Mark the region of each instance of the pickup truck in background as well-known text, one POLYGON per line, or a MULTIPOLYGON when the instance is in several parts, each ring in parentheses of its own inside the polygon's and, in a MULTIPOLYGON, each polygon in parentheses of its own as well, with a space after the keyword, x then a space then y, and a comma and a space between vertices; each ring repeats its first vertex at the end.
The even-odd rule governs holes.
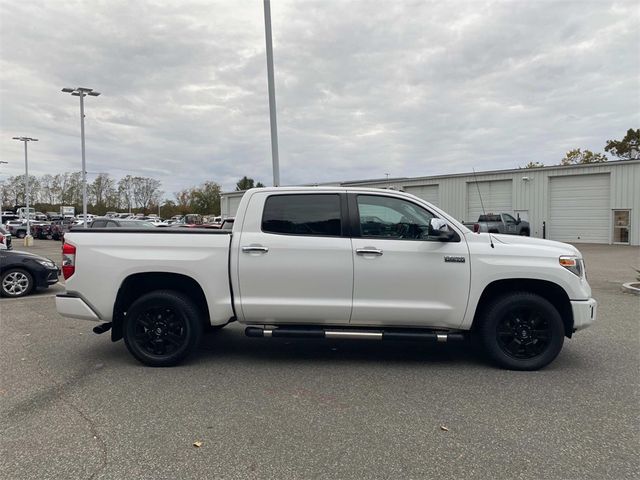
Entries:
POLYGON ((591 296, 581 253, 571 245, 546 240, 502 235, 474 234, 448 214, 414 195, 390 190, 323 187, 251 189, 243 196, 231 231, 215 229, 79 229, 66 234, 62 268, 66 292, 56 296, 56 308, 62 316, 104 322, 94 328, 96 334, 111 330, 112 341, 123 339, 132 356, 150 366, 174 366, 195 350, 205 329, 219 328, 233 321, 246 325, 245 334, 251 337, 298 337, 440 342, 459 341, 472 334, 495 363, 508 369, 533 370, 544 367, 559 354, 565 338, 595 321, 597 303, 591 296))
POLYGON ((530 224, 526 221, 522 221, 519 217, 515 219, 512 215, 505 213, 493 214, 480 215, 477 222, 467 222, 463 224, 476 233, 483 232, 508 234, 513 235, 530 236, 530 224))

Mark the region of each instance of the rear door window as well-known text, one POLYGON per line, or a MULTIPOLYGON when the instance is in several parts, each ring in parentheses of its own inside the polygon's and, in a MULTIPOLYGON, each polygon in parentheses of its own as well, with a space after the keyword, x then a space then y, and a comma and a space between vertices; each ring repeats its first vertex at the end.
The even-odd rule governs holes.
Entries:
POLYGON ((267 198, 263 212, 262 225, 262 231, 268 233, 295 235, 322 236, 341 236, 342 232, 341 209, 341 200, 339 194, 296 194, 292 195, 273 195, 267 198))

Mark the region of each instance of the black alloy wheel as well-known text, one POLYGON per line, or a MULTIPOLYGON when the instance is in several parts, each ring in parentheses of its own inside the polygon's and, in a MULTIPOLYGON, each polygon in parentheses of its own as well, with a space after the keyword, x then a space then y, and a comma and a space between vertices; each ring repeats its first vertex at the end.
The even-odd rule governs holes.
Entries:
POLYGON ((498 344, 505 353, 517 359, 528 359, 536 357, 545 351, 548 347, 552 336, 552 332, 548 320, 541 317, 538 310, 530 308, 513 308, 500 319, 497 326, 497 336, 498 344))
POLYGON ((565 334, 563 321, 557 309, 546 299, 536 294, 525 292, 514 292, 495 299, 483 312, 480 318, 479 334, 485 351, 490 358, 501 367, 514 370, 536 370, 544 367, 554 360, 562 349, 565 334))
POLYGON ((199 343, 202 333, 202 325, 198 311, 189 298, 177 292, 169 291, 156 291, 145 295, 138 299, 131 307, 127 313, 125 320, 124 336, 125 344, 133 356, 146 365, 157 367, 176 365, 193 352, 199 343))

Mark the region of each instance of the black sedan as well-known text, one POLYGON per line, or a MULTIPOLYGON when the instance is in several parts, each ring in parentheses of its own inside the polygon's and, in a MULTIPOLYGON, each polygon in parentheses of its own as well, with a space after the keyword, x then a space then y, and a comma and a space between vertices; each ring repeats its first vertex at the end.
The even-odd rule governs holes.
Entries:
POLYGON ((45 288, 58 282, 59 268, 55 263, 47 258, 37 255, 25 252, 4 250, 0 250, 0 295, 4 297, 16 298, 25 296, 32 292, 38 288, 45 288))

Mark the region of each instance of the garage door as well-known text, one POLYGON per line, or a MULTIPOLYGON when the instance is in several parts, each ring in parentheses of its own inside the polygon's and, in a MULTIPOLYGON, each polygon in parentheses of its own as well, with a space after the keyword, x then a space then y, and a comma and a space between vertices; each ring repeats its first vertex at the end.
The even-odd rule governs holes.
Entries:
POLYGON ((423 186, 410 186, 404 187, 404 191, 408 193, 412 194, 428 202, 437 206, 439 205, 439 185, 425 185, 423 186))
POLYGON ((477 183, 471 182, 467 184, 467 210, 466 221, 475 222, 483 212, 482 204, 484 204, 484 211, 487 213, 510 213, 513 211, 512 202, 512 180, 505 180, 503 181, 481 181, 477 183))
POLYGON ((549 190, 550 200, 549 230, 548 239, 568 242, 599 243, 609 243, 610 191, 610 179, 608 174, 602 175, 582 175, 562 177, 551 177, 549 190))

